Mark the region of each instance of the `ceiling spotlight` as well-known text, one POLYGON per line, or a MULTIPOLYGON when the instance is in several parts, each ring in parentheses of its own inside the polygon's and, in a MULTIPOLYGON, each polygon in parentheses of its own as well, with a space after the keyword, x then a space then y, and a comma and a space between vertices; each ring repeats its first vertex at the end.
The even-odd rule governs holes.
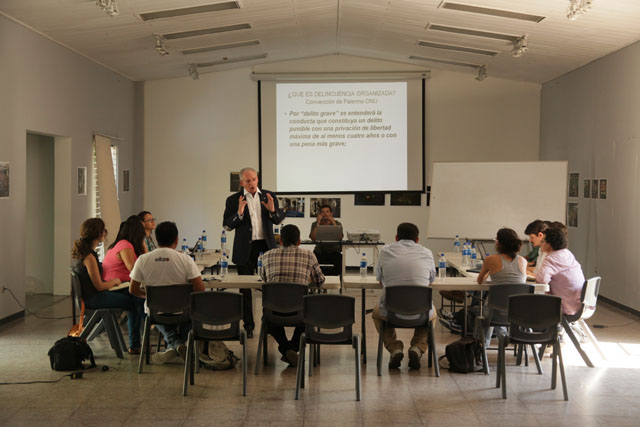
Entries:
POLYGON ((188 70, 190 77, 194 80, 198 80, 199 78, 199 73, 196 64, 190 64, 188 70))
POLYGON ((478 67, 478 74, 475 80, 482 81, 487 77, 487 72, 486 65, 483 65, 478 67))
POLYGON ((170 53, 166 48, 166 47, 162 38, 159 34, 154 34, 156 41, 155 50, 162 56, 168 55, 170 53))
POLYGON ((96 5, 100 7, 105 13, 111 17, 113 17, 119 15, 119 10, 117 4, 115 0, 97 0, 96 5))
POLYGON ((514 46, 512 51, 512 55, 515 57, 519 57, 523 55, 528 49, 527 40, 527 35, 523 35, 523 36, 517 39, 513 44, 514 46))
POLYGON ((567 10, 567 19, 572 20, 576 20, 578 16, 586 13, 592 6, 593 0, 569 0, 570 4, 567 10))

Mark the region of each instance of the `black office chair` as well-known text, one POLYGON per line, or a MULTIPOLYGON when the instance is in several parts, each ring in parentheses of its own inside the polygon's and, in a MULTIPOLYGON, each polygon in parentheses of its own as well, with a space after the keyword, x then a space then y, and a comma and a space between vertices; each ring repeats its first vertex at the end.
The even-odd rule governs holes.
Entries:
POLYGON ((402 328, 407 328, 426 327, 428 331, 428 368, 435 364, 435 373, 438 378, 440 375, 433 328, 433 325, 429 318, 429 313, 432 307, 432 288, 424 286, 405 285, 399 286, 384 287, 385 297, 384 302, 387 313, 387 320, 383 321, 380 329, 379 336, 377 359, 377 370, 378 376, 381 376, 383 348, 383 335, 385 327, 402 328), (415 319, 409 320, 400 316, 419 316, 415 319))
POLYGON ((243 314, 242 303, 243 296, 239 294, 221 291, 204 291, 191 293, 191 311, 192 329, 189 333, 185 363, 183 390, 183 396, 187 395, 188 384, 194 385, 195 369, 195 364, 199 362, 195 342, 199 340, 218 341, 239 341, 242 346, 242 366, 243 384, 242 395, 247 396, 247 369, 246 332, 240 328, 240 322, 243 314), (211 327, 229 325, 226 329, 215 329, 211 327))
POLYGON ((180 284, 176 285, 156 286, 146 286, 146 303, 149 313, 146 317, 144 328, 142 347, 139 360, 138 375, 142 372, 144 360, 148 366, 150 362, 150 328, 152 324, 168 325, 178 325, 190 321, 190 296, 192 289, 192 284, 180 284))
POLYGON ((117 320, 122 312, 122 309, 91 309, 85 306, 82 296, 82 288, 78 272, 75 267, 71 269, 72 286, 75 296, 75 303, 82 314, 84 308, 84 316, 81 320, 83 327, 81 332, 79 338, 86 341, 92 341, 102 330, 106 331, 111 346, 118 358, 123 359, 127 347, 117 320))
MULTIPOLYGON (((301 336, 297 370, 295 400, 299 399, 300 388, 304 388, 306 349, 307 343, 312 346, 320 344, 335 345, 351 345, 355 351, 355 366, 356 400, 361 401, 360 366, 360 336, 352 333, 352 327, 355 322, 355 298, 350 296, 330 294, 323 294, 319 295, 308 295, 303 298, 303 318, 305 325, 305 331, 301 336), (322 332, 321 329, 343 329, 338 332, 322 332)), ((312 377, 314 352, 312 347, 311 358, 309 362, 309 377, 312 377)))
POLYGON ((534 295, 513 295, 508 298, 508 318, 510 329, 508 335, 500 334, 499 339, 499 350, 496 383, 496 388, 502 387, 502 398, 507 399, 505 347, 511 343, 529 345, 537 344, 552 345, 554 350, 552 355, 553 361, 551 388, 556 389, 557 368, 559 364, 564 396, 564 400, 568 400, 568 394, 560 343, 558 337, 558 327, 562 319, 561 298, 556 296, 532 294, 534 295))
MULTIPOLYGON (((486 305, 489 315, 476 318, 475 330, 476 330, 482 347, 483 367, 485 374, 489 375, 490 371, 488 364, 485 332, 485 328, 490 327, 495 327, 509 328, 509 322, 507 316, 509 296, 524 294, 533 294, 534 290, 533 286, 526 284, 504 284, 502 285, 492 285, 488 295, 486 305)), ((534 347, 531 347, 539 374, 543 373, 534 347)))
POLYGON ((305 285, 286 283, 269 283, 262 286, 262 301, 263 311, 256 360, 255 375, 259 374, 261 353, 264 352, 264 358, 263 362, 264 366, 268 366, 268 347, 267 338, 270 326, 294 327, 303 324, 302 310, 303 306, 303 297, 308 294, 309 288, 305 285))

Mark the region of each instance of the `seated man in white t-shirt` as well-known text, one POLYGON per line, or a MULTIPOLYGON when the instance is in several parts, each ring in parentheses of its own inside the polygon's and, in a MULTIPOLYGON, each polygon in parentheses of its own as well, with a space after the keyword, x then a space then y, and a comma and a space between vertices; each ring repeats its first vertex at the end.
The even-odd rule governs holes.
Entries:
MULTIPOLYGON (((159 247, 151 252, 141 255, 137 260, 131 273, 130 293, 141 298, 146 298, 146 293, 143 287, 154 286, 161 286, 191 283, 194 292, 205 290, 199 269, 193 260, 186 254, 176 251, 178 243, 178 230, 176 224, 172 222, 163 222, 156 227, 156 237, 159 247)), ((179 325, 155 325, 163 335, 167 343, 167 351, 154 354, 152 361, 160 364, 166 363, 178 356, 184 357, 186 353, 186 342, 191 325, 190 321, 179 325)))

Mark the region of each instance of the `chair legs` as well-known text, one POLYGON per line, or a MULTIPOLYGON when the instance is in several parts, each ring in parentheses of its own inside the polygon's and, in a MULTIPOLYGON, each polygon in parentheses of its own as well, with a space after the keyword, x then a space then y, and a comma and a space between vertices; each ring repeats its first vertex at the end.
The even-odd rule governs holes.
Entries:
POLYGON ((148 365, 150 361, 150 319, 148 315, 145 320, 143 332, 142 348, 141 348, 138 366, 138 374, 142 373, 145 360, 148 365))
POLYGON ((603 360, 607 360, 605 355, 600 346, 598 341, 586 322, 582 319, 579 320, 579 325, 580 325, 582 329, 591 341, 596 348, 603 360))
POLYGON ((183 383, 183 391, 182 395, 185 396, 187 395, 188 382, 189 380, 192 385, 194 380, 193 376, 194 360, 193 362, 194 344, 193 333, 191 330, 188 335, 187 348, 187 352, 185 358, 184 374, 183 383))
POLYGON ((428 346, 429 358, 429 366, 430 368, 430 363, 433 359, 434 364, 433 362, 436 377, 440 377, 440 371, 437 354, 433 326, 433 322, 429 322, 428 331, 428 338, 429 342, 428 346))
POLYGON ((122 334, 120 327, 114 315, 109 311, 105 311, 102 315, 103 320, 105 329, 108 335, 111 346, 115 351, 118 358, 123 359, 124 357, 123 353, 126 347, 122 334))
POLYGON ((594 367, 594 366, 590 359, 581 346, 580 343, 570 325, 567 319, 563 315, 562 321, 562 325, 566 333, 569 337, 585 363, 589 367, 594 367))
POLYGON ((380 330, 379 333, 379 337, 377 353, 377 372, 378 376, 381 376, 382 365, 383 351, 383 336, 384 332, 385 322, 381 322, 380 330))
POLYGON ((295 400, 299 400, 299 396, 300 388, 304 388, 304 363, 306 348, 306 333, 302 333, 300 339, 299 352, 298 356, 297 371, 296 381, 295 400))
POLYGON ((263 363, 266 367, 268 363, 267 348, 267 336, 264 318, 264 316, 261 324, 259 336, 258 346, 255 365, 255 370, 254 374, 258 376, 260 369, 260 361, 262 353, 264 352, 264 359, 263 363))
MULTIPOLYGON (((247 395, 247 348, 246 344, 247 340, 246 332, 242 329, 240 332, 240 342, 242 346, 242 370, 243 382, 242 395, 245 396, 247 395)), ((259 365, 258 360, 257 358, 256 365, 259 365)))
POLYGON ((356 400, 359 401, 361 400, 361 371, 360 373, 361 368, 360 357, 361 352, 360 343, 360 336, 355 334, 352 338, 353 345, 355 352, 355 373, 356 395, 356 400))

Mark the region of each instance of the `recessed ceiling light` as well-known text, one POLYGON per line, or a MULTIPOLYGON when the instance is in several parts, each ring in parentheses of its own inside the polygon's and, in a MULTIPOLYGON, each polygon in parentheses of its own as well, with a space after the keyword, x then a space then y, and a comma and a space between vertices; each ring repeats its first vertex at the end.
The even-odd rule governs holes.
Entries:
POLYGON ((251 40, 249 41, 245 41, 220 45, 199 48, 187 49, 182 51, 182 54, 185 55, 195 54, 227 49, 254 45, 258 45, 261 43, 257 40, 251 40))
POLYGON ((187 15, 212 12, 235 9, 240 9, 240 4, 236 1, 225 1, 227 2, 216 3, 205 5, 182 8, 141 13, 139 15, 142 20, 145 21, 157 19, 182 16, 187 15))
POLYGON ((249 29, 253 27, 248 23, 243 23, 241 24, 237 24, 219 27, 213 27, 195 30, 186 31, 166 34, 162 34, 165 39, 177 39, 211 34, 234 31, 238 30, 249 29))
POLYGON ((261 55, 233 58, 230 59, 226 57, 222 60, 195 64, 199 68, 208 67, 218 65, 237 62, 249 61, 267 58, 267 54, 261 54, 261 55))
POLYGON ((432 30, 440 31, 457 34, 468 35, 478 37, 488 38, 500 40, 504 40, 513 43, 517 41, 522 37, 519 35, 513 35, 501 33, 497 33, 465 28, 460 27, 456 27, 429 23, 426 28, 432 30))
POLYGON ((545 19, 545 16, 536 15, 525 13, 483 7, 444 1, 437 7, 443 9, 466 12, 486 15, 526 21, 536 23, 538 23, 545 19))
POLYGON ((495 56, 500 53, 497 51, 487 50, 469 47, 437 43, 422 40, 418 40, 417 45, 425 47, 447 50, 454 51, 483 55, 488 56, 495 56))

